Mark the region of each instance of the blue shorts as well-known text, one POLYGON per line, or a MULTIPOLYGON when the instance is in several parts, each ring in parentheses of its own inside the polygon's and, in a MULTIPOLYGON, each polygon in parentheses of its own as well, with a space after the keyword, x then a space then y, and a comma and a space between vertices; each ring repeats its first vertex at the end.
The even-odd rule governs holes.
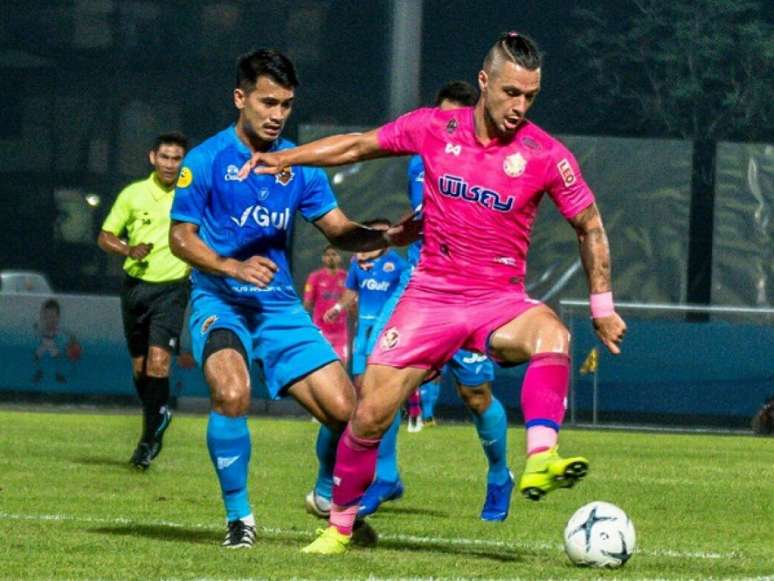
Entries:
MULTIPOLYGON (((443 369, 449 369, 457 382, 463 386, 475 386, 494 380, 494 366, 491 360, 485 356, 471 351, 460 349, 443 369)), ((402 274, 398 287, 386 302, 374 324, 371 328, 366 353, 370 354, 383 330, 393 313, 402 295, 409 283, 413 269, 406 269, 402 274)))
POLYGON ((357 332, 353 342, 352 355, 352 375, 356 376, 364 373, 368 356, 373 346, 373 342, 372 338, 376 329, 375 325, 379 319, 358 319, 357 332))
POLYGON ((444 369, 448 369, 461 386, 477 386, 486 382, 490 382, 494 380, 494 366, 491 360, 482 354, 462 349, 459 349, 454 355, 444 369))
POLYGON ((402 273, 398 285, 383 306, 378 316, 375 320, 372 325, 365 352, 368 356, 372 352, 378 338, 381 334, 393 313, 410 280, 414 268, 406 268, 402 273))
POLYGON ((336 353, 312 321, 299 299, 279 301, 271 304, 249 306, 228 301, 217 295, 201 289, 194 289, 192 293, 189 323, 193 354, 200 368, 203 364, 202 356, 209 333, 215 329, 229 329, 238 336, 244 347, 249 361, 257 360, 262 367, 270 396, 274 399, 284 397, 287 388, 312 372, 338 359, 336 353))

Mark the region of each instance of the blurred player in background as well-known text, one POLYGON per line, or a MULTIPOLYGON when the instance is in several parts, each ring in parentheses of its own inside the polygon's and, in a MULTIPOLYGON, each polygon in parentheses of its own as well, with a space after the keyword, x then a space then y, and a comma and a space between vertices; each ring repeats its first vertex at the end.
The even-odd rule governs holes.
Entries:
POLYGON ((355 398, 354 389, 336 353, 315 326, 294 289, 287 252, 296 211, 313 224, 337 247, 354 251, 376 250, 386 247, 402 229, 376 230, 351 222, 339 208, 323 170, 293 166, 274 176, 238 176, 238 169, 257 151, 280 151, 293 145, 280 137, 292 109, 298 80, 292 62, 276 50, 259 50, 239 57, 233 99, 239 115, 236 123, 206 140, 186 156, 177 184, 169 242, 175 254, 193 266, 190 327, 194 356, 209 384, 212 405, 207 428, 207 445, 221 488, 227 519, 227 530, 223 545, 229 548, 251 547, 255 541, 256 529, 247 487, 251 442, 247 421, 251 390, 249 369, 255 359, 263 370, 269 394, 275 399, 291 395, 334 434, 318 459, 331 479, 338 437, 351 414, 355 398))
MULTIPOLYGON (((488 462, 487 491, 480 518, 487 521, 502 521, 507 519, 514 479, 507 465, 507 418, 505 410, 500 401, 492 395, 490 383, 494 378, 493 364, 486 356, 466 350, 459 350, 445 367, 454 377, 458 393, 468 409, 473 421, 488 462)), ((397 462, 396 444, 400 419, 397 414, 379 446, 375 479, 363 496, 358 516, 366 516, 376 511, 382 502, 399 498, 403 493, 397 462)), ((475 105, 479 95, 471 85, 463 81, 452 81, 442 87, 436 97, 435 106, 444 111, 475 105)), ((411 269, 404 273, 399 288, 383 309, 374 330, 369 351, 373 350, 376 340, 389 320, 409 282, 413 270, 419 262, 422 242, 418 240, 409 246, 408 253, 411 269)), ((408 173, 408 197, 413 212, 421 212, 424 193, 424 167, 420 155, 410 158, 408 173)), ((425 423, 433 422, 435 401, 438 397, 439 381, 433 380, 422 384, 421 403, 425 423)))
POLYGON ((304 287, 303 305, 312 315, 312 320, 331 344, 345 368, 348 368, 349 354, 348 311, 341 312, 341 308, 337 306, 344 292, 347 273, 341 266, 342 259, 339 251, 329 244, 324 250, 322 257, 323 268, 316 270, 309 274, 304 287), (331 308, 338 309, 336 316, 326 320, 324 316, 331 308))
MULTIPOLYGON (((366 367, 369 340, 376 322, 383 307, 397 289, 402 273, 407 270, 408 264, 404 258, 393 250, 379 250, 370 252, 358 252, 355 259, 351 264, 346 279, 346 290, 341 302, 326 314, 326 319, 336 318, 341 311, 345 311, 357 304, 357 329, 353 347, 352 375, 355 379, 355 384, 359 385, 361 377, 366 367)), ((364 225, 377 228, 387 228, 391 224, 388 220, 380 218, 366 221, 364 225)))
POLYGON ((475 107, 443 111, 437 108, 415 110, 380 128, 363 133, 327 137, 292 150, 254 156, 242 172, 276 173, 293 164, 337 165, 385 156, 419 153, 424 163, 423 246, 419 265, 371 356, 353 416, 338 445, 330 525, 304 552, 334 555, 347 550, 361 498, 372 481, 379 442, 408 394, 435 373, 460 347, 486 354, 505 366, 529 362, 520 396, 526 429, 527 463, 517 486, 525 497, 535 500, 558 488, 571 487, 587 473, 588 461, 583 457, 561 458, 557 450, 558 434, 565 412, 570 370, 569 331, 550 308, 527 296, 524 282, 531 231, 542 196, 547 193, 576 232, 590 293, 591 318, 598 337, 614 355, 619 353, 626 327, 612 303, 609 245, 594 196, 584 180, 574 156, 565 146, 525 118, 540 90, 542 57, 533 40, 514 31, 499 37, 486 56, 478 78, 481 95, 475 107))
MULTIPOLYGON (((410 433, 419 433, 423 428, 421 394, 420 389, 417 389, 408 396, 405 407, 407 412, 408 420, 408 424, 407 431, 410 433)), ((437 379, 432 381, 437 383, 437 379)))
MULTIPOLYGON (((369 252, 358 252, 352 262, 346 278, 346 289, 340 302, 330 308, 325 315, 325 321, 336 320, 342 312, 347 312, 357 304, 357 329, 353 347, 352 372, 357 386, 366 366, 369 338, 383 306, 390 298, 397 288, 402 275, 408 268, 408 264, 403 257, 393 250, 381 249, 369 252)), ((305 501, 308 512, 324 518, 329 515, 333 484, 324 467, 321 463, 319 474, 313 490, 307 495, 305 501)), ((318 433, 317 446, 318 451, 330 447, 330 441, 336 436, 326 427, 322 425, 318 433)), ((390 221, 379 218, 363 222, 366 226, 385 229, 389 227, 390 221)))
POLYGON ((178 132, 159 135, 149 153, 149 160, 154 169, 147 179, 130 184, 120 193, 104 223, 98 238, 98 245, 106 252, 126 257, 123 267, 125 273, 121 293, 123 325, 132 364, 134 384, 143 406, 143 432, 130 462, 139 469, 146 469, 162 449, 163 436, 171 421, 169 376, 172 356, 179 348, 179 340, 189 293, 188 266, 170 252, 168 240, 170 223, 169 212, 173 202, 175 181, 188 145, 188 139, 178 132))

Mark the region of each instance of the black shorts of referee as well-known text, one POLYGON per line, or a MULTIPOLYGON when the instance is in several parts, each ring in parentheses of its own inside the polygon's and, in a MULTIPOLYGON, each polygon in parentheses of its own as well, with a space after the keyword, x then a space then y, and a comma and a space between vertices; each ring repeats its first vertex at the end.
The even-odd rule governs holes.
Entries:
POLYGON ((190 291, 188 277, 174 281, 148 282, 125 274, 120 295, 124 330, 130 355, 134 358, 146 356, 150 346, 161 347, 175 354, 179 353, 180 338, 190 291))

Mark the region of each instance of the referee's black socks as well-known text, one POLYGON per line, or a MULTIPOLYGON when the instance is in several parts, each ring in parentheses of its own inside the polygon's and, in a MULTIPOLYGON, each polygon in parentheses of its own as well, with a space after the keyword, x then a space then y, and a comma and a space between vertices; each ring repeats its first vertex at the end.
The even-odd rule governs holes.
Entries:
POLYGON ((144 405, 146 397, 146 390, 147 376, 143 375, 133 376, 133 380, 136 391, 138 396, 140 400, 144 405))
POLYGON ((170 393, 170 385, 168 377, 161 378, 157 377, 145 377, 145 396, 143 400, 144 420, 144 426, 143 441, 150 442, 154 439, 156 432, 164 420, 163 408, 168 405, 170 393))

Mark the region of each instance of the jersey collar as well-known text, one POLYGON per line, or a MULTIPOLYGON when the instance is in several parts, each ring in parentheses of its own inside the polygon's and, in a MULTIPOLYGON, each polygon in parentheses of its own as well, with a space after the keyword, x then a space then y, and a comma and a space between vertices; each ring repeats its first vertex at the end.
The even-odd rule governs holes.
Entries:
POLYGON ((150 188, 151 194, 155 201, 159 201, 168 196, 173 194, 175 190, 174 186, 169 190, 165 190, 158 179, 155 170, 150 173, 148 180, 150 181, 152 187, 150 188))
POLYGON ((484 150, 488 150, 492 148, 496 148, 510 145, 516 141, 516 137, 530 121, 524 120, 517 129, 512 138, 506 141, 502 141, 499 136, 494 137, 487 145, 482 144, 479 140, 476 133, 475 110, 475 106, 470 108, 469 115, 466 116, 465 121, 473 141, 476 145, 478 147, 484 150))

